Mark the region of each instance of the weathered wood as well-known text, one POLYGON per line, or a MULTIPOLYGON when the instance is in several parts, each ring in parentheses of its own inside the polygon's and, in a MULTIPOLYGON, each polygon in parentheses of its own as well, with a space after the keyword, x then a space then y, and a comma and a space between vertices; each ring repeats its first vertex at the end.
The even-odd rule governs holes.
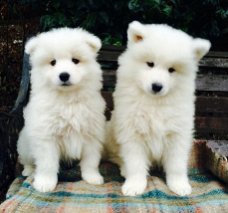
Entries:
POLYGON ((106 90, 112 89, 112 91, 115 87, 116 81, 116 70, 103 70, 103 89, 106 90))
POLYGON ((227 92, 228 90, 228 76, 226 75, 222 75, 204 74, 199 74, 197 77, 196 82, 196 86, 197 90, 202 91, 212 91, 216 92, 220 91, 223 92, 227 92))
POLYGON ((219 117, 205 117, 197 116, 195 120, 195 126, 197 133, 198 136, 202 136, 202 135, 206 136, 210 136, 215 135, 219 136, 224 139, 228 139, 228 118, 226 117, 223 118, 219 117))
POLYGON ((104 61, 108 62, 106 61, 116 62, 117 60, 117 59, 121 53, 122 52, 117 51, 113 52, 111 51, 107 51, 103 50, 105 51, 101 51, 98 56, 98 61, 104 61))
POLYGON ((196 100, 196 115, 203 115, 201 114, 208 115, 213 115, 228 116, 228 97, 210 96, 198 96, 196 100))
POLYGON ((222 58, 228 58, 228 51, 221 51, 223 52, 217 51, 209 51, 209 53, 205 56, 207 57, 222 58))
POLYGON ((205 117, 199 116, 197 117, 196 118, 196 123, 198 128, 207 128, 211 127, 213 129, 220 129, 227 132, 228 128, 228 118, 226 117, 223 118, 219 117, 207 117, 209 116, 205 117))
POLYGON ((207 57, 203 58, 199 63, 199 66, 202 67, 209 67, 224 68, 228 68, 228 57, 226 58, 208 58, 207 57))

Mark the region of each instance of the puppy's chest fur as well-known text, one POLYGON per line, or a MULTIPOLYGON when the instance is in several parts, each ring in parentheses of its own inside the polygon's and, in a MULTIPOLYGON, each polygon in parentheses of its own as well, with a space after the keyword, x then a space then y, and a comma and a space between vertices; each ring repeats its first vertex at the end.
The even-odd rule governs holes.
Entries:
POLYGON ((91 111, 87 105, 79 103, 74 103, 72 104, 64 105, 52 108, 54 109, 50 114, 49 130, 51 135, 55 138, 56 142, 57 143, 61 154, 64 159, 72 158, 75 159, 75 158, 79 159, 81 158, 82 148, 84 145, 87 138, 91 137, 91 129, 90 124, 94 123, 94 119, 91 116, 91 111))
POLYGON ((81 104, 73 103, 74 104, 69 104, 58 106, 53 108, 52 112, 50 112, 50 117, 49 128, 50 134, 57 136, 64 137, 68 137, 73 134, 88 134, 89 128, 88 129, 89 122, 93 122, 90 115, 91 113, 89 108, 85 105, 82 106, 81 104))
POLYGON ((142 143, 148 156, 150 160, 160 162, 166 146, 167 146, 173 134, 176 134, 176 130, 179 122, 177 113, 173 111, 172 107, 163 105, 163 106, 150 105, 146 103, 146 104, 142 102, 132 107, 132 109, 128 109, 133 116, 129 116, 130 122, 128 123, 132 123, 136 138, 138 138, 139 142, 142 143))
POLYGON ((139 109, 139 111, 135 114, 134 118, 135 132, 138 136, 140 140, 140 142, 144 143, 145 147, 147 150, 148 156, 153 159, 157 161, 159 161, 161 157, 164 150, 164 146, 166 145, 167 138, 171 131, 170 127, 168 125, 168 120, 164 119, 157 110, 151 109, 148 111, 142 110, 144 109, 139 109))

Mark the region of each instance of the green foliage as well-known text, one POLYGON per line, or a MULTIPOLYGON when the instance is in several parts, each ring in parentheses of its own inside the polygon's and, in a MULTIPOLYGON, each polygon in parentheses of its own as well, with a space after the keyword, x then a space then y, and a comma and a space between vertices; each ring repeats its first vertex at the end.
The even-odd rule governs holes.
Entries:
POLYGON ((40 11, 41 16, 40 21, 41 30, 46 31, 52 28, 65 26, 72 27, 81 27, 86 29, 100 37, 105 44, 122 45, 126 43, 126 30, 130 21, 137 20, 146 23, 166 23, 177 28, 179 28, 195 36, 208 38, 212 41, 227 36, 228 30, 228 9, 227 0, 112 0, 114 1, 106 0, 45 0, 41 1, 37 0, 21 0, 21 5, 31 5, 31 14, 33 10, 40 11))

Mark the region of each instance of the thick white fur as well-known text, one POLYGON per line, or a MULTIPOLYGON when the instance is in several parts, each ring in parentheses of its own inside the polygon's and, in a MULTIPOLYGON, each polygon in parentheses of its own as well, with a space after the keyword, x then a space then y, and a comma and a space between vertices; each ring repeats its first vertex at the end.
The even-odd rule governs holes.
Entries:
POLYGON ((93 35, 81 29, 60 28, 39 35, 30 39, 25 46, 25 50, 30 56, 30 61, 32 66, 31 75, 31 87, 30 100, 24 111, 25 125, 19 136, 18 145, 18 150, 20 162, 24 165, 23 175, 27 176, 32 174, 34 169, 34 188, 42 192, 52 191, 56 186, 60 159, 70 160, 71 159, 80 159, 82 178, 89 183, 96 184, 103 184, 103 179, 98 170, 104 138, 105 119, 104 115, 105 103, 100 94, 102 76, 102 72, 96 60, 97 51, 101 48, 101 43, 99 39, 93 35), (67 86, 63 86, 59 76, 63 72, 67 72, 70 76, 67 86), (78 64, 73 63, 72 58, 80 60, 78 64), (55 58, 56 64, 53 66, 49 63, 55 58))
POLYGON ((117 75, 117 82, 116 89, 114 93, 114 101, 115 107, 110 124, 108 124, 107 138, 110 139, 106 146, 113 161, 119 163, 121 158, 121 172, 126 178, 122 191, 124 195, 134 196, 143 193, 147 185, 147 178, 149 167, 156 165, 162 165, 166 174, 166 181, 169 188, 175 193, 182 196, 190 194, 191 190, 187 175, 187 161, 193 138, 194 118, 194 100, 195 80, 198 62, 208 51, 210 47, 210 42, 202 39, 194 39, 182 31, 174 29, 166 25, 144 25, 135 21, 129 25, 128 34, 128 44, 127 49, 119 58, 119 67, 117 75), (153 83, 158 83, 164 87, 160 92, 155 94, 151 89, 153 83), (149 67, 146 62, 153 62, 155 67, 149 67), (167 70, 172 67, 177 71, 171 73, 167 70), (120 156, 118 160, 118 151, 120 156))

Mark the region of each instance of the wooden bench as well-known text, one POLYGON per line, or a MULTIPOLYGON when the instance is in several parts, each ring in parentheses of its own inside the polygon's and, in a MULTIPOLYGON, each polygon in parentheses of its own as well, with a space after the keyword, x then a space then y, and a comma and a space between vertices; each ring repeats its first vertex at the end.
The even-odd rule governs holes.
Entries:
MULTIPOLYGON (((196 104, 196 117, 195 121, 196 131, 196 138, 201 139, 206 139, 210 140, 213 147, 217 147, 212 150, 213 153, 221 147, 225 150, 228 145, 227 141, 228 139, 228 53, 222 52, 210 52, 200 63, 200 69, 196 83, 196 93, 197 97, 196 104), (218 144, 215 140, 219 140, 218 144), (213 142, 217 144, 215 146, 213 142)), ((14 107, 10 113, 0 113, 0 134, 1 138, 0 167, 0 197, 3 198, 5 192, 9 185, 15 177, 15 168, 17 157, 16 148, 16 144, 18 133, 23 125, 22 110, 29 98, 29 72, 30 66, 28 61, 29 56, 25 54, 23 60, 22 78, 19 93, 14 107)), ((114 47, 106 46, 101 51, 98 57, 98 60, 101 64, 103 71, 103 87, 102 94, 107 103, 106 113, 107 119, 110 119, 111 113, 113 109, 112 93, 115 88, 117 63, 118 56, 123 52, 124 48, 120 47, 114 47)), ((228 156, 228 152, 224 151, 223 155, 228 156)))

